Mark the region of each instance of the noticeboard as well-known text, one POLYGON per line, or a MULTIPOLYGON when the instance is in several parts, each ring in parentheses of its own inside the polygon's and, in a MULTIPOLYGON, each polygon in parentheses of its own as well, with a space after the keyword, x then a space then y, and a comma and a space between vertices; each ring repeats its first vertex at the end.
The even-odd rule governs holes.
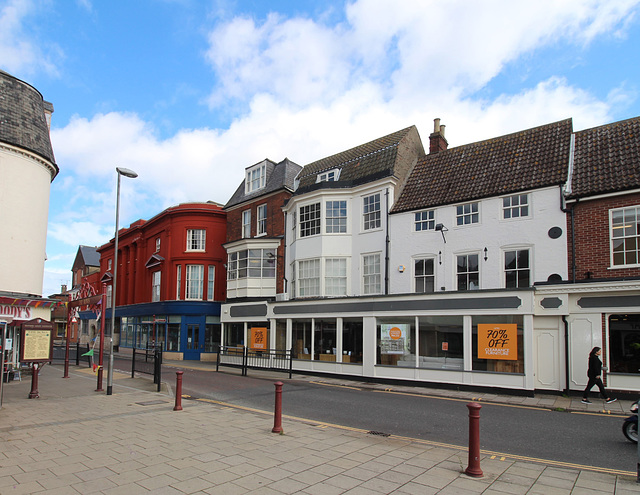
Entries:
POLYGON ((22 323, 20 354, 20 362, 29 363, 47 362, 52 360, 53 350, 53 326, 51 322, 39 318, 22 323))

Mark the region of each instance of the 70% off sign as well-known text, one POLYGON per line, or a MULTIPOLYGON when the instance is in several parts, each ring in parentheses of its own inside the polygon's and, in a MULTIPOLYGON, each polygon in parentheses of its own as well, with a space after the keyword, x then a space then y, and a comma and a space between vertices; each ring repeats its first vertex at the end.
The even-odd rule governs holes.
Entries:
POLYGON ((517 360, 517 324, 478 324, 478 358, 483 359, 492 359, 517 360))

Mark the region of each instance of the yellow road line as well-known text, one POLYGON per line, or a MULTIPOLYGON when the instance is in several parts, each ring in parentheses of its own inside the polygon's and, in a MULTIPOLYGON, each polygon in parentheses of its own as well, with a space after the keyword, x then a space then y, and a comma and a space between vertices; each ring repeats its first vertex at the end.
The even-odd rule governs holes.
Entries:
MULTIPOLYGON (((615 475, 632 476, 637 476, 635 472, 572 463, 531 457, 497 452, 480 449, 481 454, 487 455, 492 459, 499 456, 502 462, 508 459, 530 462, 534 462, 559 467, 566 467, 576 469, 615 475)), ((281 417, 291 420, 302 422, 323 428, 329 427, 342 430, 362 433, 367 434, 369 430, 324 422, 316 420, 287 415, 281 417)), ((446 448, 461 451, 468 451, 468 446, 462 446, 411 437, 400 436, 396 435, 390 435, 389 438, 398 439, 430 446, 446 448)), ((202 402, 211 403, 233 409, 238 409, 266 415, 272 415, 272 412, 232 404, 214 400, 201 398, 194 400, 202 402)))
POLYGON ((310 381, 308 383, 325 386, 330 387, 342 388, 356 390, 360 391, 364 389, 361 388, 353 387, 344 385, 334 384, 330 384, 322 382, 310 381))

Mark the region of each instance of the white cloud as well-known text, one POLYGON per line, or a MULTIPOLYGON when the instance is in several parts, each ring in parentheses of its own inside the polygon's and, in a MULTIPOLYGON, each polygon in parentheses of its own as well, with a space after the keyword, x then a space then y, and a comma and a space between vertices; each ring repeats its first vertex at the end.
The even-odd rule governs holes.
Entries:
POLYGON ((8 0, 0 9, 0 67, 13 74, 25 73, 30 74, 42 70, 52 75, 56 75, 58 70, 53 60, 62 58, 62 53, 57 43, 48 43, 48 52, 41 51, 38 41, 30 37, 25 26, 29 21, 29 17, 43 7, 42 3, 36 4, 30 0, 8 0))

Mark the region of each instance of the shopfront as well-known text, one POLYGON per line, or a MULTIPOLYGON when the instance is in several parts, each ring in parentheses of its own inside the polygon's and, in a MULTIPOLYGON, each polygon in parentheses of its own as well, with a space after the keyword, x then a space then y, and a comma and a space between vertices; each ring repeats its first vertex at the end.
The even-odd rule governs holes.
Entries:
MULTIPOLYGON (((271 349, 291 349, 294 357, 294 370, 347 375, 360 377, 483 387, 496 387, 532 393, 535 387, 533 349, 534 326, 541 308, 534 308, 534 289, 509 291, 504 290, 476 292, 343 299, 231 304, 223 306, 223 345, 242 345, 249 340, 252 327, 268 327, 271 349)), ((554 315, 540 321, 560 327, 562 317, 554 315)), ((560 366, 553 373, 560 374, 560 366)))

